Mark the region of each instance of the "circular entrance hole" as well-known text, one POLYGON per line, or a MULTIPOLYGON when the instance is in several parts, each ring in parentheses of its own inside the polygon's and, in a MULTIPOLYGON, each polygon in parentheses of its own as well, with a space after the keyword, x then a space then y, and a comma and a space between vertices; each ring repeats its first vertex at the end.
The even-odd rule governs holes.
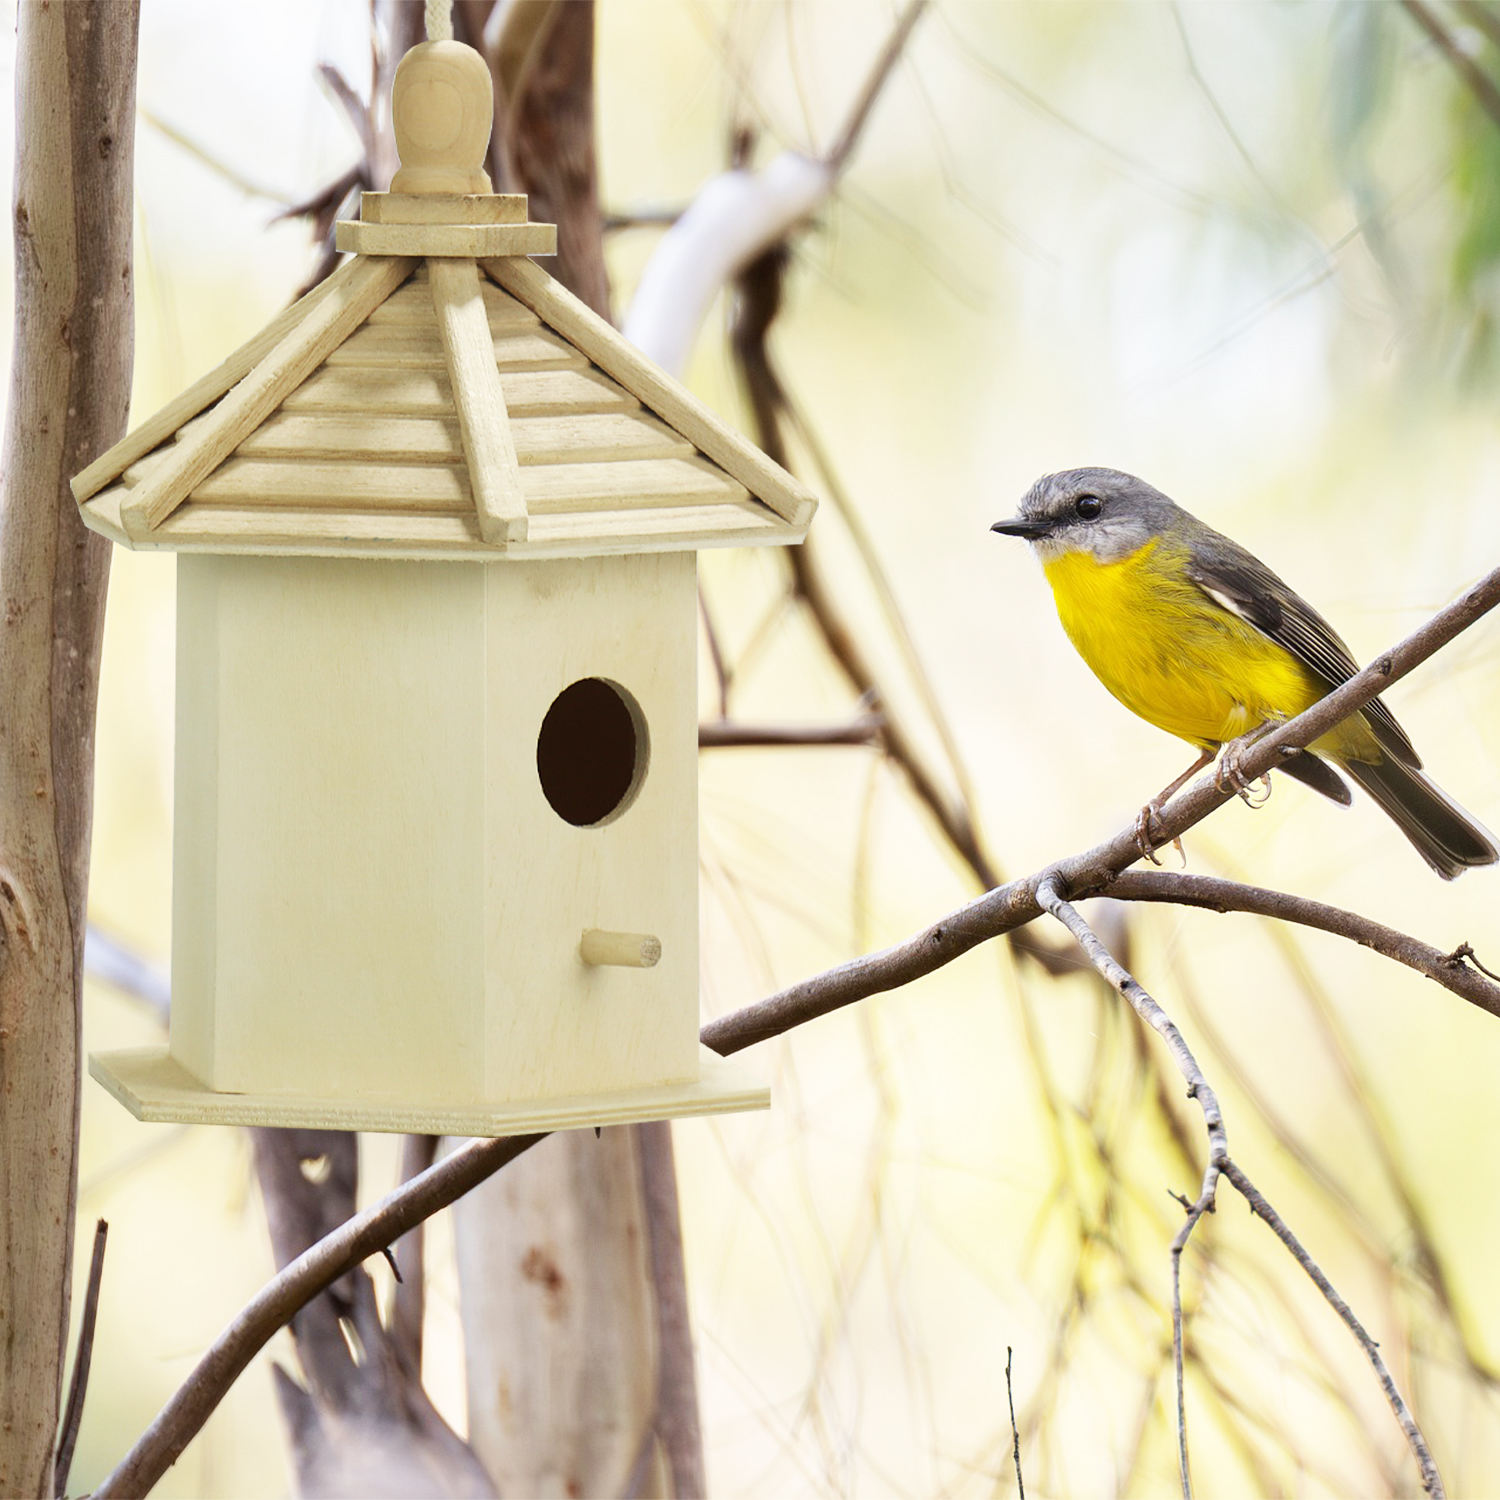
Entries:
POLYGON ((647 727, 638 703, 626 690, 606 679, 591 677, 573 682, 554 699, 542 722, 537 744, 537 769, 542 790, 554 812, 573 826, 597 826, 617 816, 632 803, 644 778, 649 754, 647 727))

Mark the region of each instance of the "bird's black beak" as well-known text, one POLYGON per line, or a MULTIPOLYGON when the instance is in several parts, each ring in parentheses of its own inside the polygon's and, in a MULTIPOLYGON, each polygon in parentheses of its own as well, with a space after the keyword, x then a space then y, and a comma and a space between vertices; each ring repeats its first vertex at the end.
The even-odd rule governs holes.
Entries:
POLYGON ((990 529, 994 532, 1009 536, 1015 536, 1030 540, 1036 540, 1049 534, 1052 528, 1050 523, 1044 520, 1017 517, 995 523, 990 529))

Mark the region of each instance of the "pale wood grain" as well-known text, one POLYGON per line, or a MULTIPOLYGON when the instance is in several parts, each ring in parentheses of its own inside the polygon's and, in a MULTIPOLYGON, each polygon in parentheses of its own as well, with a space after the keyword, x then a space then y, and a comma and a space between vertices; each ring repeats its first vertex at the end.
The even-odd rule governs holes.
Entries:
MULTIPOLYGON (((330 369, 348 365, 407 368, 446 368, 445 350, 435 324, 430 330, 406 328, 400 325, 376 324, 361 328, 326 356, 330 369)), ((528 324, 509 323, 496 327, 490 340, 493 359, 505 369, 535 369, 584 368, 588 361, 564 341, 534 321, 528 324)))
MULTIPOLYGON (((194 489, 190 511, 216 506, 255 508, 291 507, 308 510, 375 509, 434 511, 473 509, 475 504, 469 473, 465 466, 268 460, 233 457, 194 489)), ((748 491, 716 467, 696 457, 627 460, 608 463, 526 465, 516 470, 527 511, 535 514, 565 511, 628 511, 748 501, 748 491)))
POLYGON ((480 275, 473 261, 432 261, 429 266, 430 285, 456 408, 471 490, 483 538, 497 545, 525 539, 527 528, 527 497, 521 488, 517 458, 496 360, 496 346, 480 291, 480 275))
MULTIPOLYGON (((371 313, 368 323, 372 325, 391 324, 423 325, 435 331, 435 314, 425 262, 408 282, 371 313)), ((491 327, 497 329, 512 322, 534 325, 539 321, 533 313, 487 278, 481 278, 481 292, 491 327)))
POLYGON ((549 1132, 765 1109, 771 1104, 763 1070, 742 1059, 727 1060, 701 1048, 700 1076, 691 1082, 513 1105, 423 1105, 364 1098, 252 1092, 230 1094, 208 1091, 161 1046, 91 1054, 90 1074, 137 1119, 148 1121, 291 1128, 322 1128, 464 1137, 502 1137, 538 1131, 549 1132))
POLYGON ((333 1111, 307 1123, 342 1126, 346 1100, 402 1107, 399 1128, 420 1128, 421 1111, 452 1111, 514 1113, 553 1101, 693 1084, 697 1076, 695 562, 685 553, 479 567, 296 557, 183 556, 178 563, 178 721, 174 869, 172 1058, 202 1086, 217 1093, 299 1095, 333 1111), (563 821, 536 779, 537 735, 550 706, 566 685, 595 674, 619 686, 638 722, 636 792, 620 816, 583 830, 563 821), (649 970, 580 964, 581 932, 659 934, 659 962, 649 970))
MULTIPOLYGON (((318 410, 423 415, 453 415, 452 395, 445 370, 330 368, 324 367, 283 402, 284 411, 318 410)), ((593 368, 562 368, 538 371, 500 370, 502 387, 512 417, 556 415, 639 409, 638 400, 593 368)))
MULTIPOLYGON (((464 456, 457 418, 449 416, 384 415, 373 423, 369 415, 343 411, 320 413, 282 409, 242 442, 236 456, 270 459, 442 463, 460 463, 464 456)), ((688 442, 656 419, 637 411, 633 413, 590 413, 514 419, 509 426, 520 465, 604 461, 617 458, 657 458, 688 457, 695 451, 688 442)))
POLYGON ((795 528, 805 529, 816 508, 816 499, 802 484, 721 420, 713 411, 647 359, 611 326, 539 267, 522 257, 483 260, 485 271, 646 405, 744 484, 760 500, 795 528))
POLYGON ((447 193, 387 193, 366 191, 361 194, 360 214, 362 223, 407 224, 523 224, 527 222, 527 198, 525 194, 447 193))
POLYGON ((482 541, 472 509, 463 505, 453 512, 315 512, 286 508, 209 506, 193 503, 181 508, 146 539, 130 538, 119 523, 118 512, 125 490, 115 485, 84 507, 89 525, 118 543, 142 550, 242 553, 304 552, 308 554, 406 558, 506 557, 510 559, 610 555, 641 551, 786 544, 785 524, 754 502, 531 516, 528 539, 501 555, 482 541))
POLYGON ((592 966, 610 966, 644 968, 654 967, 660 960, 662 949, 660 939, 648 934, 620 932, 591 928, 583 933, 579 942, 579 957, 584 964, 592 966))
POLYGON ((144 533, 159 525, 259 422, 269 415, 291 391, 410 273, 413 263, 403 258, 359 261, 338 289, 315 304, 218 404, 190 441, 175 445, 171 464, 163 466, 146 481, 133 489, 122 507, 122 522, 131 534, 144 533))
POLYGON ((335 246, 341 252, 372 256, 395 256, 452 257, 470 259, 495 256, 553 255, 556 251, 556 226, 549 224, 382 224, 343 220, 335 226, 335 246))

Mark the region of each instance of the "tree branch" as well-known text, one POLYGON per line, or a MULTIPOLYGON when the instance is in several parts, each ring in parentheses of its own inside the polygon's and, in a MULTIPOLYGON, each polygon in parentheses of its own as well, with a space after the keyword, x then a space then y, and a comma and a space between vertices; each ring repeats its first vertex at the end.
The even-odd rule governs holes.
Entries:
POLYGON ((1188 1093, 1201 1107, 1209 1143, 1209 1153, 1198 1199, 1185 1205, 1187 1218, 1171 1244, 1173 1340, 1178 1422, 1179 1463, 1183 1500, 1191 1500, 1190 1470, 1188 1461, 1181 1293, 1181 1255, 1203 1214, 1213 1211, 1219 1175, 1228 1159, 1227 1133, 1218 1100, 1181 1033, 1160 1005, 1110 953, 1076 909, 1061 896, 1054 877, 1043 878, 1036 891, 1039 905, 1066 927, 1100 975, 1132 1006, 1138 1016, 1161 1035, 1188 1085, 1188 1093))
POLYGON ((816 746, 858 746, 878 743, 885 725, 884 715, 876 713, 863 715, 843 724, 821 725, 744 724, 727 718, 700 722, 698 732, 699 749, 781 746, 803 747, 816 746))
POLYGON ((56 1455, 54 1485, 57 1496, 65 1496, 88 1386, 108 1231, 108 1222, 101 1217, 97 1222, 80 1322, 76 1353, 56 1455))
POLYGON ((1445 1493, 1441 1478, 1426 1442, 1379 1351, 1378 1346, 1317 1264, 1275 1210, 1235 1162, 1227 1159, 1222 1166, 1223 1174, 1246 1200, 1254 1214, 1268 1224, 1358 1340, 1373 1368, 1421 1469, 1424 1490, 1435 1500, 1441 1500, 1445 1493))
POLYGON ((1346 938, 1413 969, 1491 1014, 1500 1017, 1500 984, 1489 976, 1466 943, 1447 953, 1359 914, 1299 896, 1219 878, 1174 872, 1141 870, 1125 872, 1099 893, 1115 899, 1180 904, 1224 913, 1238 911, 1293 922, 1346 938))
POLYGON ((297 1256, 246 1305, 221 1334, 122 1461, 94 1491, 95 1500, 144 1495, 158 1482, 199 1430, 252 1358, 301 1308, 340 1277, 467 1192, 542 1139, 540 1134, 500 1139, 469 1141, 441 1162, 400 1187, 297 1256))
POLYGON ((1445 1493, 1430 1449, 1375 1344, 1348 1305, 1268 1201, 1231 1160, 1220 1106, 1184 1038, 1162 1008, 1111 954, 1073 906, 1061 896, 1055 878, 1048 875, 1037 886, 1037 902, 1068 929, 1100 974, 1165 1041, 1188 1085, 1188 1093, 1201 1107, 1209 1139, 1209 1157, 1198 1199, 1184 1205, 1188 1216, 1171 1245, 1173 1285, 1173 1335, 1177 1393, 1180 1474, 1184 1500, 1192 1500, 1187 1448, 1180 1269, 1181 1256, 1198 1221, 1214 1209, 1217 1186, 1221 1173, 1241 1192, 1255 1213, 1267 1222, 1360 1341, 1420 1468, 1425 1491, 1437 1500, 1445 1493))

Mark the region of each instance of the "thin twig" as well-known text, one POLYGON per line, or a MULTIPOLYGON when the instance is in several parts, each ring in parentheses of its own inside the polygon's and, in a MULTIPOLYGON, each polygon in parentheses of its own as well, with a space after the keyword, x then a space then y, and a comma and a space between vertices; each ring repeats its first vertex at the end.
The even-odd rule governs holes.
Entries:
POLYGON ((1021 1462, 1019 1429, 1017 1423, 1014 1402, 1012 1378, 1012 1363, 1013 1349, 1007 1345, 1006 1384, 1013 1443, 1013 1458, 1017 1480, 1019 1500, 1025 1500, 1025 1493, 1021 1462))
POLYGON ((836 173, 842 170, 858 142, 870 113, 884 86, 890 72, 902 54, 909 36, 927 5, 928 0, 911 0, 888 38, 874 66, 865 81, 860 94, 840 136, 825 157, 825 161, 836 173))
POLYGON ((877 713, 860 716, 846 723, 827 725, 789 725, 744 723, 725 718, 700 723, 698 731, 699 749, 777 746, 807 747, 868 745, 878 742, 885 725, 884 715, 877 713))
POLYGON ((1183 1500, 1192 1500, 1188 1457, 1180 1273, 1181 1256, 1194 1229, 1204 1214, 1213 1210, 1218 1178, 1228 1154, 1227 1133, 1217 1098, 1176 1024, 1133 975, 1117 961, 1072 904, 1062 897, 1054 877, 1044 877, 1037 889, 1037 902, 1069 931, 1101 976, 1130 1004, 1140 1018, 1161 1035, 1202 1112, 1209 1142, 1209 1155, 1198 1199, 1186 1206, 1186 1220, 1171 1244, 1173 1295, 1173 1335, 1180 1475, 1183 1500))
POLYGON ((304 1305, 350 1270, 471 1189, 543 1138, 539 1134, 500 1139, 468 1141, 440 1162, 339 1227, 286 1265, 232 1320, 117 1467, 94 1489, 95 1500, 146 1494, 156 1484, 203 1425, 252 1358, 304 1305))
POLYGON ((68 1479, 82 1417, 90 1370, 108 1229, 108 1222, 101 1217, 97 1222, 73 1368, 55 1461, 54 1481, 56 1494, 61 1497, 66 1494, 68 1479))
POLYGON ((1401 963, 1495 1015, 1500 1016, 1500 977, 1485 969, 1466 943, 1448 953, 1358 914, 1317 901, 1266 888, 1251 886, 1227 879, 1165 871, 1132 871, 1122 874, 1101 893, 1116 899, 1179 904, 1225 913, 1235 911, 1293 922, 1342 937, 1401 963))
POLYGON ((1223 1175, 1244 1197, 1255 1215, 1267 1223, 1357 1339, 1370 1362, 1421 1470, 1424 1489, 1433 1500, 1441 1500, 1445 1493, 1441 1478, 1424 1437, 1382 1357, 1376 1343, 1318 1265, 1275 1210, 1232 1159, 1226 1159, 1222 1166, 1223 1175))
POLYGON ((1472 93, 1476 101, 1496 125, 1500 127, 1500 86, 1486 74, 1448 31, 1425 0, 1399 0, 1400 4, 1424 32, 1460 79, 1472 93))

